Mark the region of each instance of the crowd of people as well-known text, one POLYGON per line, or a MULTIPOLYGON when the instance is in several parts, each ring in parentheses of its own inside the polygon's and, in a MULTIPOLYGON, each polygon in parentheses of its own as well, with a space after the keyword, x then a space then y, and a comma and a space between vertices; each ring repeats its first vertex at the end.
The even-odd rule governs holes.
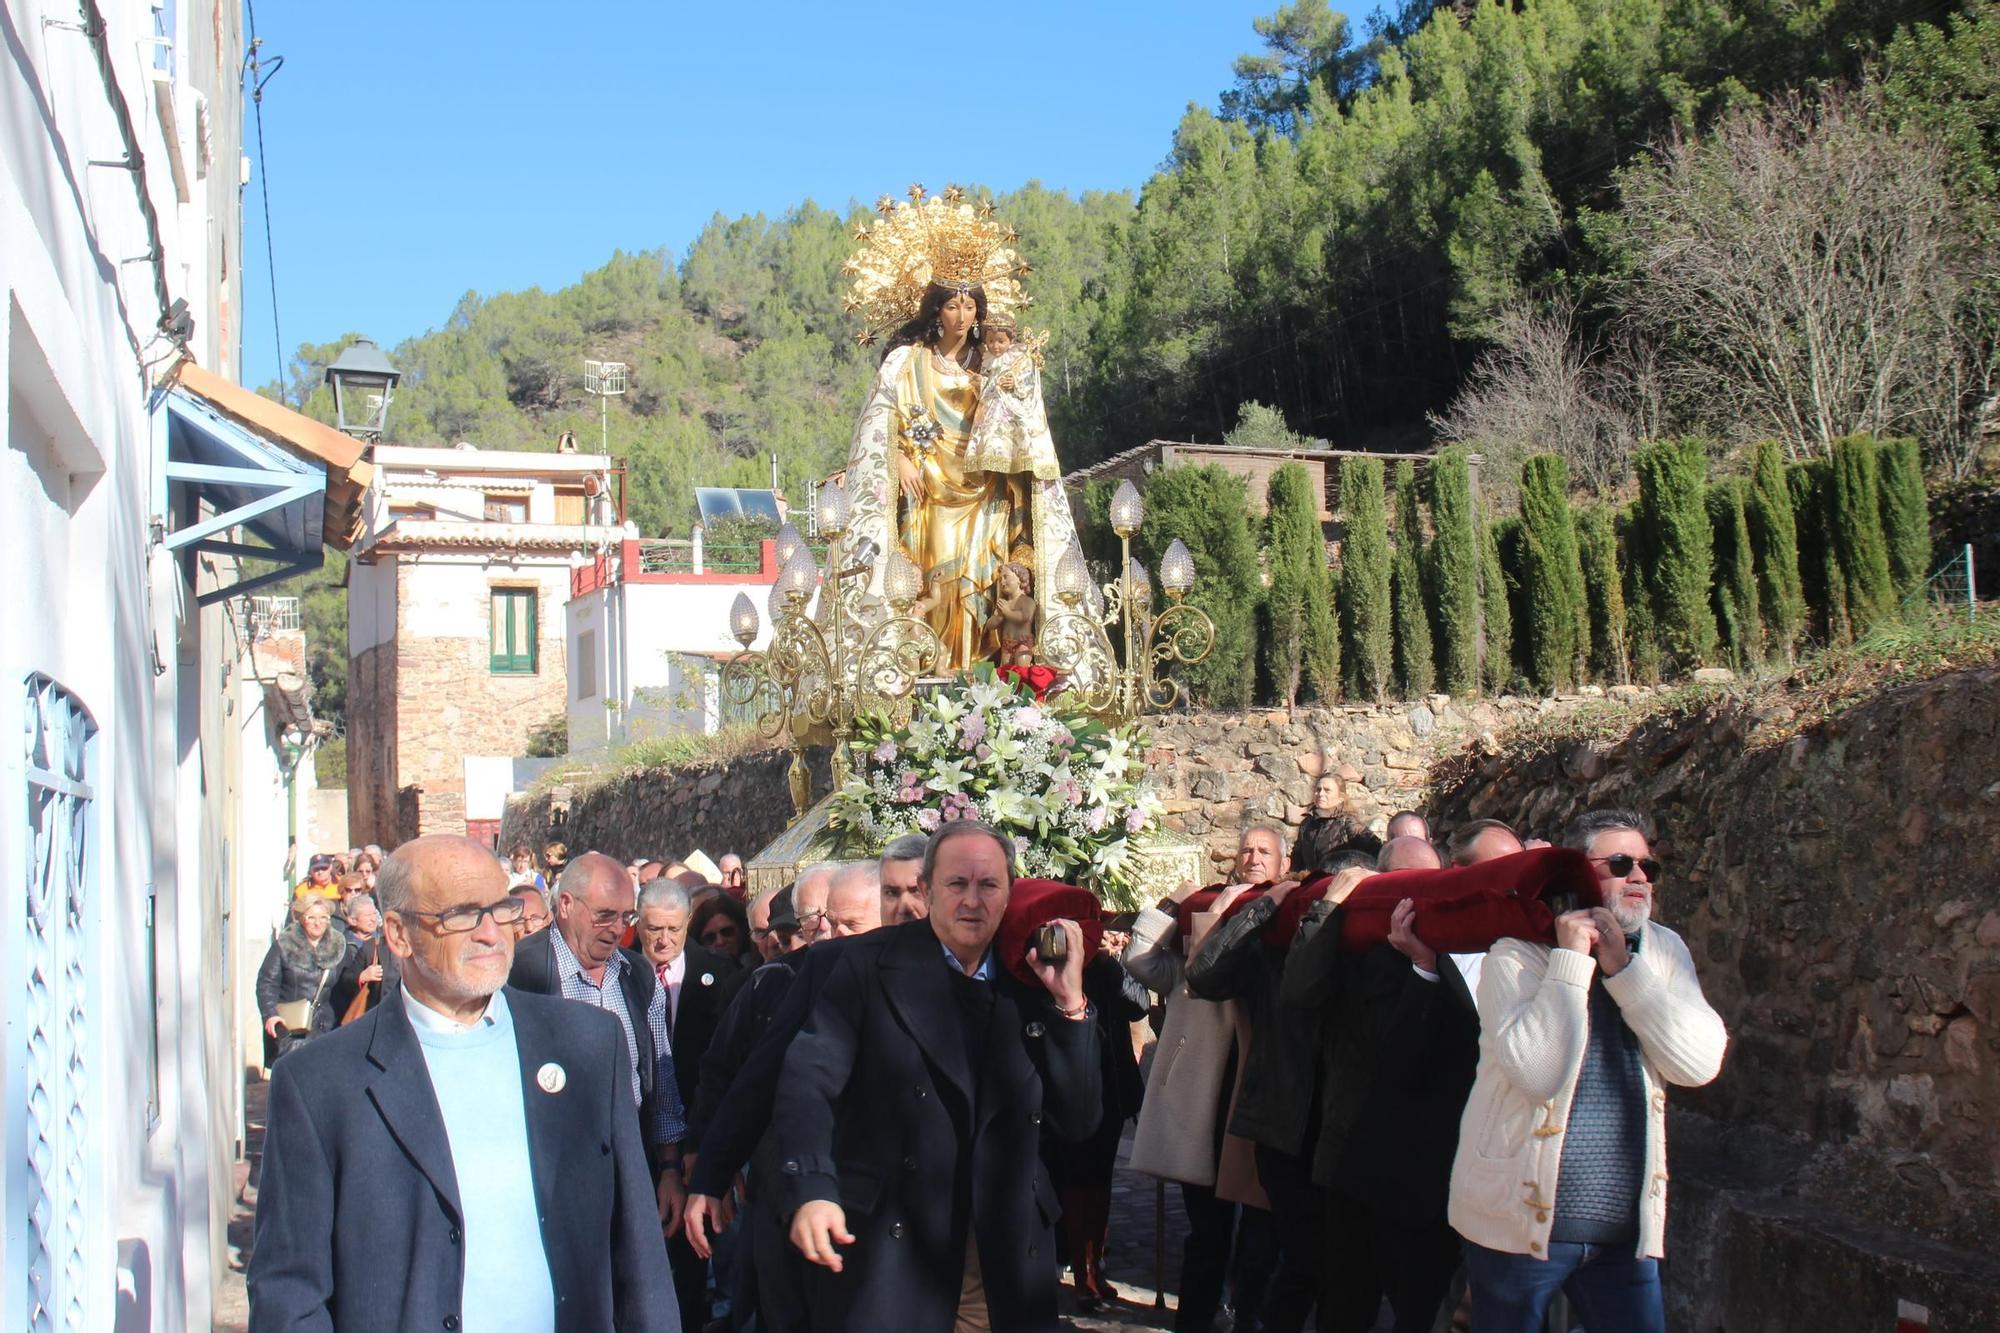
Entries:
POLYGON ((1329 775, 1294 846, 1278 824, 1249 823, 1221 882, 1186 885, 1133 915, 1109 916, 1085 890, 1016 876, 1014 840, 971 820, 892 842, 876 859, 803 865, 788 885, 749 895, 741 857, 687 864, 515 847, 504 862, 465 838, 434 837, 314 863, 258 980, 274 1069, 250 1285, 253 1328, 925 1330, 1056 1328, 1065 1274, 1071 1307, 1088 1313, 1120 1299, 1106 1268, 1114 1167, 1129 1135, 1131 1170, 1177 1185, 1185 1219, 1175 1333, 1371 1330, 1387 1306, 1396 1329, 1542 1330, 1560 1292, 1590 1331, 1664 1328, 1659 1272, 1666 1204, 1665 1088, 1714 1079, 1727 1041, 1680 936, 1652 918, 1661 868, 1643 812, 1592 811, 1562 830, 1558 849, 1491 819, 1459 824, 1440 843, 1414 811, 1370 832, 1329 775))

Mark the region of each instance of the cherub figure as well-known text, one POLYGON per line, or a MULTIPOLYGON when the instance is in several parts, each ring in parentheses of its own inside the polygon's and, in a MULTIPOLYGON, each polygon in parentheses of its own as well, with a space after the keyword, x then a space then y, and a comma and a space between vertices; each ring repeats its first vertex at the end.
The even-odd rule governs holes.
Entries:
POLYGON ((999 644, 995 657, 998 666, 1029 666, 1033 664, 1037 607, 1034 595, 1034 574, 1026 565, 1018 562, 1009 562, 1001 566, 994 582, 992 602, 994 608, 984 627, 997 636, 999 644))

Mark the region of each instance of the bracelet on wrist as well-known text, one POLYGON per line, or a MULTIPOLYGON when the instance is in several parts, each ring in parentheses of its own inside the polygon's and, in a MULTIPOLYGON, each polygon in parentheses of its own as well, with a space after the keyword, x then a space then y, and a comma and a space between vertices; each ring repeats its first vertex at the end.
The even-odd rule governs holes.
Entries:
POLYGON ((1084 1018, 1089 1012, 1089 1002, 1087 998, 1079 1002, 1075 1009, 1066 1009, 1057 1004, 1057 1014, 1065 1020, 1076 1021, 1084 1018))

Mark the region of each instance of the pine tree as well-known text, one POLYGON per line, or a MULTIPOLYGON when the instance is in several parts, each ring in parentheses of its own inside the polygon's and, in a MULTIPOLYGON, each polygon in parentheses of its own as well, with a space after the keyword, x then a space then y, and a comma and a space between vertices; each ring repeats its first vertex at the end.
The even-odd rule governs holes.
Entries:
POLYGON ((1521 497, 1529 675, 1538 690, 1548 693, 1569 689, 1575 684, 1588 639, 1579 635, 1579 625, 1587 625, 1586 600, 1568 494, 1568 467, 1561 455, 1545 454, 1529 458, 1523 466, 1521 497))
POLYGON ((1666 665, 1681 671, 1709 662, 1714 658, 1718 635, 1710 600, 1713 559, 1711 530, 1704 499, 1706 462, 1702 441, 1692 439, 1657 443, 1640 450, 1634 460, 1640 483, 1641 518, 1651 562, 1648 575, 1657 616, 1655 630, 1666 665))
POLYGON ((1591 672, 1602 682, 1612 684, 1631 683, 1626 646, 1627 616, 1615 518, 1611 508, 1600 504, 1583 512, 1577 524, 1577 536, 1589 621, 1589 655, 1591 672))
POLYGON ((1480 648, 1481 684, 1489 694, 1505 693, 1515 676, 1512 655, 1513 641, 1510 597, 1502 565, 1498 537, 1499 524, 1487 517, 1479 523, 1480 545, 1480 603, 1483 633, 1480 648))
POLYGON ((1412 700, 1430 693, 1433 681, 1433 649, 1425 586, 1421 511, 1414 465, 1406 459, 1398 464, 1396 472, 1396 525, 1392 577, 1392 604, 1395 681, 1399 697, 1412 700))
POLYGON ((1725 648, 1735 669, 1744 670, 1754 664, 1762 655, 1762 632, 1752 551, 1744 503, 1745 484, 1741 478, 1722 478, 1711 484, 1706 495, 1714 554, 1714 583, 1712 599, 1725 648))
POLYGON ((1932 551, 1928 505, 1918 441, 1911 437, 1881 441, 1879 452, 1882 520, 1892 582, 1898 599, 1907 599, 1919 591, 1929 576, 1932 551))
POLYGON ((1323 540, 1319 523, 1320 499, 1315 495, 1310 472, 1302 465, 1288 462, 1271 475, 1268 487, 1267 535, 1271 580, 1268 592, 1269 628, 1264 648, 1274 695, 1289 708, 1295 703, 1308 654, 1309 624, 1314 618, 1329 620, 1328 591, 1323 540))
POLYGON ((1463 447, 1453 446, 1438 452, 1426 477, 1434 538, 1429 548, 1432 601, 1436 615, 1436 653, 1442 688, 1455 695, 1471 694, 1479 689, 1480 575, 1480 544, 1471 488, 1469 460, 1463 447))
POLYGON ((1350 693, 1357 698, 1380 702, 1390 682, 1392 649, 1390 567, 1382 462, 1375 459, 1349 458, 1342 463, 1340 487, 1343 529, 1340 596, 1342 650, 1350 693))
POLYGON ((1800 570, 1801 549, 1781 445, 1772 439, 1758 445, 1746 508, 1767 646, 1773 657, 1781 653, 1787 662, 1794 660, 1806 613, 1800 570))
POLYGON ((1854 633, 1858 636, 1894 611, 1895 597, 1883 529, 1879 474, 1878 444, 1869 436, 1851 436, 1836 442, 1833 451, 1832 533, 1845 580, 1848 613, 1854 633))

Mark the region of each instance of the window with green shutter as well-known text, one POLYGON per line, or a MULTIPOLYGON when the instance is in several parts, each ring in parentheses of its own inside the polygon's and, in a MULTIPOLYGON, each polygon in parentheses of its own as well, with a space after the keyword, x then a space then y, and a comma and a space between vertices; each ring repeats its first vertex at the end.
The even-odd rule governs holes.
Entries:
POLYGON ((537 590, 532 588, 494 588, 491 594, 491 647, 490 670, 497 674, 534 674, 537 668, 537 590))

